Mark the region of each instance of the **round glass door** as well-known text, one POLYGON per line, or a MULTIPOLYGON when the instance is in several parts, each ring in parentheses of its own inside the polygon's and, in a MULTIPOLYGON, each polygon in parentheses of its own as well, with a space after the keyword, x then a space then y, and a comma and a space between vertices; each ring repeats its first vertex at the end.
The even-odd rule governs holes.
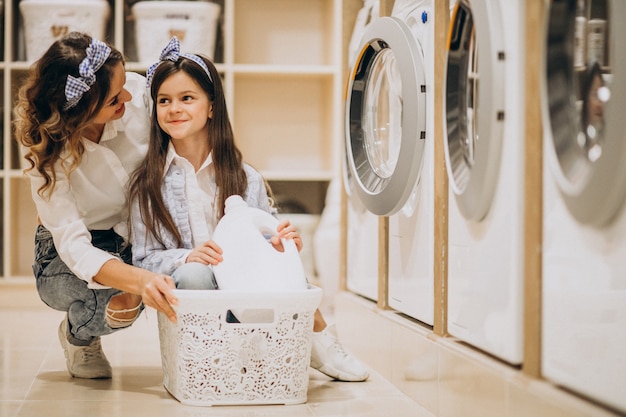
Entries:
POLYGON ((370 163, 373 171, 369 178, 374 179, 374 182, 367 184, 368 189, 375 191, 392 175, 395 169, 401 144, 401 128, 402 100, 401 81, 394 52, 389 48, 381 48, 381 52, 373 57, 369 75, 369 80, 365 87, 362 120, 364 139, 365 156, 370 163), (383 180, 376 183, 375 178, 383 180))
POLYGON ((581 223, 599 226, 609 224, 623 205, 626 186, 626 171, 624 161, 626 157, 626 123, 623 111, 626 104, 625 77, 626 65, 625 48, 616 46, 616 41, 622 41, 626 35, 624 25, 614 24, 611 16, 626 16, 626 6, 624 1, 596 0, 553 0, 550 7, 547 43, 546 76, 547 97, 544 101, 548 109, 550 128, 547 158, 561 193, 571 214, 581 223))
POLYGON ((407 26, 401 20, 391 17, 384 17, 371 22, 363 37, 363 47, 351 75, 346 104, 346 162, 349 172, 347 176, 355 185, 354 190, 367 209, 374 214, 387 216, 394 214, 404 206, 418 180, 422 164, 424 144, 426 133, 425 84, 422 50, 407 26))
POLYGON ((497 14, 490 9, 498 6, 479 0, 458 0, 452 15, 448 43, 446 86, 446 131, 445 152, 449 181, 460 211, 468 219, 479 221, 486 216, 492 201, 500 164, 506 88, 504 81, 504 53, 499 41, 503 38, 498 21, 489 17, 497 14))

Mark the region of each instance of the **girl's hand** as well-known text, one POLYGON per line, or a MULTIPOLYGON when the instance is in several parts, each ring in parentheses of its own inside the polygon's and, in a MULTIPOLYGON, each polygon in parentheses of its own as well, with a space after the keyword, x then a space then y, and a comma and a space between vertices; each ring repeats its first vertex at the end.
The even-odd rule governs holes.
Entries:
POLYGON ((222 254, 222 250, 218 244, 212 240, 210 240, 194 248, 188 256, 185 262, 196 262, 201 263, 205 265, 215 265, 219 263, 223 260, 222 254))
POLYGON ((294 242, 298 251, 302 251, 303 243, 301 237, 295 226, 291 225, 290 220, 282 220, 277 227, 278 235, 273 236, 270 238, 270 242, 277 251, 283 252, 284 248, 282 244, 281 239, 292 239, 294 242))

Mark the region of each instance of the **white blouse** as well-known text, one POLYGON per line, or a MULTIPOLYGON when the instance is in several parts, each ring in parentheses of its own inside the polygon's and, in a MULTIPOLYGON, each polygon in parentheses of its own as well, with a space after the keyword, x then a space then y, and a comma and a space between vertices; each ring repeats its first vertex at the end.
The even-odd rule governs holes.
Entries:
POLYGON ((112 254, 94 247, 91 242, 90 230, 106 230, 112 228, 124 238, 128 240, 127 219, 127 188, 130 175, 137 167, 147 153, 150 125, 145 77, 135 73, 127 73, 125 87, 133 96, 132 100, 126 103, 125 113, 121 119, 107 123, 98 144, 83 138, 85 150, 80 165, 68 177, 58 161, 55 168, 57 177, 54 190, 49 200, 41 197, 37 191, 43 183, 43 177, 34 169, 27 173, 31 183, 31 191, 41 223, 52 233, 55 246, 60 257, 79 278, 85 280, 90 288, 108 288, 97 283, 93 279, 105 262, 117 258, 112 254))

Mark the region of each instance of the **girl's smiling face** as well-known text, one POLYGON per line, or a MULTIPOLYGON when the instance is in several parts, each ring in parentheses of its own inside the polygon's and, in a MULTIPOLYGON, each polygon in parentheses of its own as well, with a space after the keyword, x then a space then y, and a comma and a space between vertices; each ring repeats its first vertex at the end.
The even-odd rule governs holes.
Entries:
POLYGON ((156 112, 157 120, 162 130, 168 134, 172 140, 177 140, 198 138, 204 140, 208 139, 207 122, 212 116, 212 105, 207 94, 196 81, 183 71, 178 71, 166 79, 159 88, 156 99, 156 112))

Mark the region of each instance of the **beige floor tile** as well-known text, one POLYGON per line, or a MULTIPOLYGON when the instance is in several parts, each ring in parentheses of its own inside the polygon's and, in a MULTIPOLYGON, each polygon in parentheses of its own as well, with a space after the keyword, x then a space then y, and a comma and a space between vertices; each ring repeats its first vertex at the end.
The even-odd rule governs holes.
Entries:
POLYGON ((482 354, 476 354, 477 359, 473 360, 471 354, 460 355, 453 346, 452 350, 445 345, 439 349, 439 416, 444 417, 501 417, 506 415, 508 395, 507 384, 503 383, 503 371, 497 366, 490 367, 484 364, 490 361, 482 358, 482 354))
POLYGON ((392 376, 391 380, 398 388, 434 414, 438 412, 438 347, 424 336, 428 332, 408 328, 402 325, 398 325, 393 328, 392 345, 394 349, 392 357, 392 376))
POLYGON ((309 404, 311 408, 314 412, 313 416, 344 416, 349 417, 356 416, 389 417, 393 416, 404 417, 434 417, 427 410, 419 406, 413 401, 404 396, 380 397, 378 396, 374 397, 355 398, 351 400, 347 400, 309 404))
POLYGON ((0 401, 0 417, 15 417, 19 414, 20 409, 23 405, 23 402, 19 401, 0 401))
POLYGON ((546 382, 541 380, 534 380, 524 377, 512 378, 510 385, 511 398, 509 408, 509 417, 516 417, 534 416, 549 417, 616 417, 615 413, 607 409, 603 409, 576 396, 570 395, 565 391, 557 388, 546 382))

